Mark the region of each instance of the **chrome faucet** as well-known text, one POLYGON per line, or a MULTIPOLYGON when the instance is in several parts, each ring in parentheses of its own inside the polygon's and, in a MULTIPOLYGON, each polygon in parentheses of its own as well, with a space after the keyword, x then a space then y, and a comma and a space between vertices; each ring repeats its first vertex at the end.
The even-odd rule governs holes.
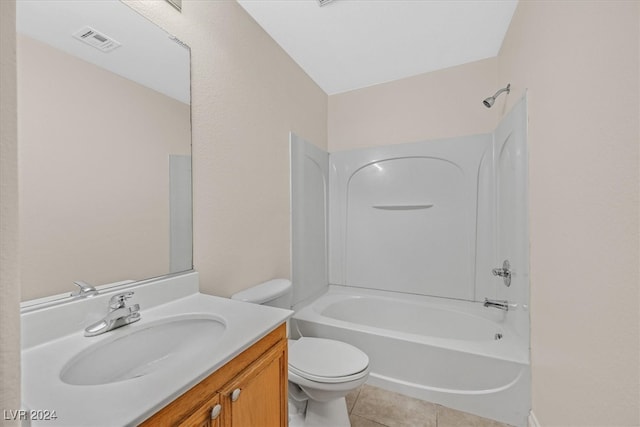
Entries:
POLYGON ((74 284, 80 288, 78 290, 70 294, 71 297, 78 298, 92 297, 98 295, 98 291, 92 286, 83 281, 74 281, 74 284))
POLYGON ((509 304, 507 300, 491 300, 487 298, 485 298, 484 305, 484 307, 490 307, 497 308, 506 311, 510 310, 509 309, 509 304))
POLYGON ((106 316, 101 320, 85 328, 84 336, 90 337, 98 335, 140 320, 139 304, 127 306, 126 301, 132 297, 135 292, 127 292, 112 296, 109 303, 109 310, 106 316))

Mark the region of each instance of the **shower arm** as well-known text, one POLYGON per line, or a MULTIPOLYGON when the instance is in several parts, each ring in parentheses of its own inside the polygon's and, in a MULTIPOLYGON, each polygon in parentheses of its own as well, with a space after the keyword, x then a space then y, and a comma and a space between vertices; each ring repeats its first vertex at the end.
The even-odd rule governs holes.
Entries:
POLYGON ((494 99, 498 97, 501 93, 507 91, 505 92, 510 93, 510 85, 509 83, 506 87, 499 90, 491 97, 494 98, 494 99))

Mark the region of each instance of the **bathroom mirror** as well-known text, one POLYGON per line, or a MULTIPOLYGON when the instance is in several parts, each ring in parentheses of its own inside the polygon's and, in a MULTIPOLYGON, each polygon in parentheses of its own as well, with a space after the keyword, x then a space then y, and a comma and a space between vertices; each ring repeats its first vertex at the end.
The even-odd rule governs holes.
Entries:
POLYGON ((83 281, 95 286, 142 280, 192 269, 190 81, 190 52, 187 46, 118 0, 82 1, 17 0, 18 117, 20 244, 22 301, 46 297, 65 298, 75 289, 74 281, 83 281))

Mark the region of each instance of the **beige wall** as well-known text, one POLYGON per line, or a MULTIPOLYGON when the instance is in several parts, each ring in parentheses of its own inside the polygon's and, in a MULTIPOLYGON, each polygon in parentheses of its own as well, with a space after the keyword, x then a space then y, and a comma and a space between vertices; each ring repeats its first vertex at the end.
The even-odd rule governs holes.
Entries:
POLYGON ((494 130, 501 105, 499 100, 490 111, 482 105, 482 100, 495 92, 497 85, 497 60, 492 58, 362 89, 330 96, 328 121, 329 149, 335 151, 381 145, 490 132, 494 130))
POLYGON ((514 92, 507 98, 512 105, 527 87, 529 104, 531 260, 533 409, 541 425, 640 425, 640 356, 638 345, 640 337, 638 176, 639 168, 639 3, 635 1, 547 2, 520 1, 499 56, 498 81, 511 81, 514 92))
MULTIPOLYGON (((18 255, 18 180, 17 157, 17 114, 16 91, 16 45, 15 22, 15 0, 0 1, 0 237, 0 410, 15 410, 20 408, 20 329, 19 312, 20 290, 18 255)), ((3 425, 10 423, 2 420, 3 425)))
POLYGON ((188 105, 33 39, 18 35, 18 108, 20 207, 20 245, 22 301, 70 291, 75 280, 83 280, 96 285, 128 279, 138 280, 169 274, 169 155, 190 154, 190 109, 188 105))
POLYGON ((192 94, 194 209, 194 264, 200 274, 201 288, 204 292, 225 296, 267 279, 290 276, 289 161, 288 136, 289 130, 322 147, 327 147, 327 96, 252 19, 235 1, 184 1, 181 14, 164 2, 125 1, 188 44, 192 50, 192 94))

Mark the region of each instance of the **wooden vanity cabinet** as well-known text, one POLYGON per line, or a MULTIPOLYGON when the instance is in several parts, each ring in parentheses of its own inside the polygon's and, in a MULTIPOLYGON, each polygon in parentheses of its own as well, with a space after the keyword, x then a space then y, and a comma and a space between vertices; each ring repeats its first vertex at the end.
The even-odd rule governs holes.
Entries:
POLYGON ((286 427, 288 418, 287 407, 287 349, 286 326, 283 324, 171 403, 141 424, 145 427, 157 426, 204 427, 286 427))
POLYGON ((190 415, 185 419, 177 424, 179 426, 202 427, 220 427, 221 413, 220 394, 216 393, 213 397, 200 406, 190 415))
MULTIPOLYGON (((271 351, 244 371, 222 389, 220 393, 222 397, 222 407, 223 427, 286 426, 287 411, 286 404, 286 394, 284 398, 285 407, 282 398, 270 398, 270 396, 277 397, 283 384, 280 384, 282 376, 282 369, 287 367, 284 363, 284 353, 277 348, 271 351)), ((284 377, 286 383, 286 372, 284 377)))

